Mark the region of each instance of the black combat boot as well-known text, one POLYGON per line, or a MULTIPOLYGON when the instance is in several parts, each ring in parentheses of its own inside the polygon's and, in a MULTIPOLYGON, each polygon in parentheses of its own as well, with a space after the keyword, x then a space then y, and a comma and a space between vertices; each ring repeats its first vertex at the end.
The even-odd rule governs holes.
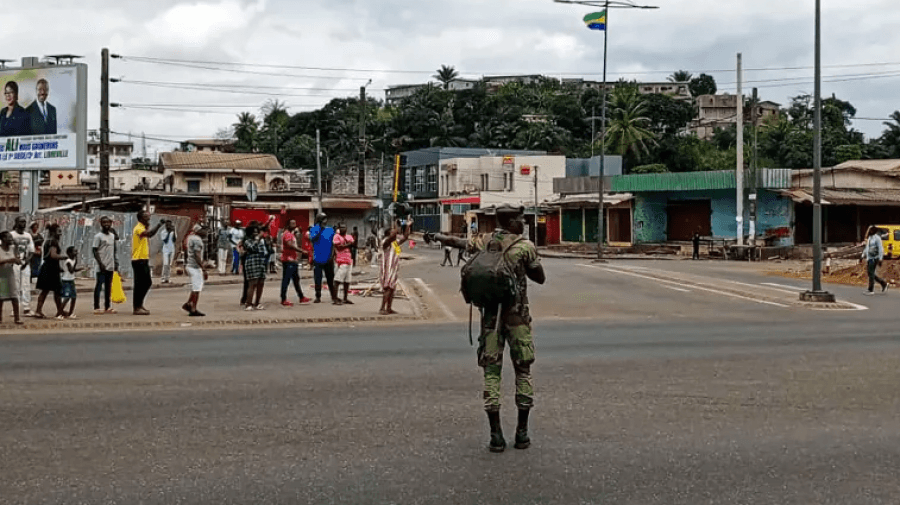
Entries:
POLYGON ((529 410, 518 410, 518 421, 516 430, 514 447, 517 449, 527 449, 530 445, 530 439, 528 435, 528 424, 529 410))
POLYGON ((489 419, 490 431, 490 439, 489 450, 496 453, 503 452, 506 447, 506 443, 502 431, 500 419, 500 411, 488 411, 487 414, 489 419))

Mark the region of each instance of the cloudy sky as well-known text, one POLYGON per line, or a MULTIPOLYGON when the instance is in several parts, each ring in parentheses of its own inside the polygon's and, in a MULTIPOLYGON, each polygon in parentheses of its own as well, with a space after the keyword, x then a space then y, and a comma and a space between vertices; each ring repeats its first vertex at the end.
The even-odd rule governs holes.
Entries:
MULTIPOLYGON (((580 18, 595 9, 543 0, 327 0, 194 0, 55 0, 51 2, 18 2, 15 9, 5 11, 0 36, 0 58, 69 53, 84 55, 89 68, 89 128, 99 127, 100 50, 105 47, 125 58, 111 61, 111 75, 127 82, 111 84, 111 99, 128 107, 111 112, 112 131, 147 135, 150 154, 173 147, 159 139, 207 138, 234 122, 236 112, 257 109, 269 97, 285 101, 293 112, 317 108, 334 97, 354 95, 370 78, 369 93, 383 99, 387 85, 426 82, 441 64, 452 65, 466 77, 530 73, 600 80, 602 68, 602 32, 587 30, 580 18), (172 64, 171 60, 200 63, 172 64)), ((658 10, 613 10, 609 22, 609 79, 663 80, 677 69, 714 74, 721 92, 736 92, 735 54, 743 52, 745 90, 757 85, 762 98, 785 104, 791 96, 813 92, 814 0, 654 0, 658 10)), ((881 121, 900 107, 900 8, 895 0, 823 1, 823 95, 835 94, 859 108, 855 128, 877 137, 883 129, 881 121)))

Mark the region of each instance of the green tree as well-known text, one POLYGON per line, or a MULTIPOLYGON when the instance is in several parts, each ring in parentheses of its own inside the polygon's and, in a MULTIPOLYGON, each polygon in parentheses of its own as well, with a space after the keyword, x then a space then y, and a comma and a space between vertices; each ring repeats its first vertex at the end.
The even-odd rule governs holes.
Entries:
POLYGON ((691 79, 688 86, 692 96, 696 98, 702 95, 712 95, 716 93, 717 89, 716 83, 713 77, 702 72, 700 75, 691 79))
POLYGON ((529 123, 520 130, 518 132, 513 142, 513 147, 517 149, 534 150, 540 150, 559 153, 564 152, 566 147, 570 142, 570 133, 566 130, 556 125, 546 122, 536 122, 534 123, 529 123))
POLYGON ((433 77, 441 83, 444 90, 446 90, 449 88, 449 84, 459 76, 459 74, 453 66, 440 65, 441 67, 433 77))
POLYGON ((693 118, 694 113, 690 103, 683 100, 677 100, 666 94, 648 94, 640 96, 645 106, 645 115, 649 120, 648 129, 661 138, 662 136, 675 135, 687 127, 693 118))
POLYGON ((835 164, 839 164, 851 160, 859 160, 863 158, 863 146, 858 144, 847 145, 837 146, 835 150, 835 164))
POLYGON ((670 82, 677 83, 690 82, 693 76, 689 71, 683 70, 677 70, 666 79, 670 82))
POLYGON ((259 143, 259 124, 255 116, 248 112, 239 113, 237 122, 232 125, 236 141, 235 149, 239 152, 257 152, 259 143))
POLYGON ((883 121, 885 128, 879 140, 888 157, 893 158, 900 158, 900 111, 895 111, 890 115, 891 121, 883 121))
POLYGON ((634 164, 649 153, 648 146, 654 144, 655 136, 647 127, 651 121, 645 116, 646 110, 645 102, 641 98, 636 88, 628 86, 615 88, 611 96, 612 113, 609 118, 609 125, 604 139, 607 149, 626 158, 634 164))
POLYGON ((636 166, 630 170, 630 174, 641 174, 660 173, 664 173, 668 172, 667 165, 659 163, 657 164, 652 164, 636 166))

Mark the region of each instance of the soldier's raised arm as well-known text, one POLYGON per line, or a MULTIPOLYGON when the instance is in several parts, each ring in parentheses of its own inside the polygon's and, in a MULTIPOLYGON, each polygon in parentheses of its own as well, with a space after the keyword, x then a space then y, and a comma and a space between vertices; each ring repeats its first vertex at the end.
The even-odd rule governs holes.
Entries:
POLYGON ((433 241, 439 242, 444 246, 448 246, 459 249, 467 249, 469 245, 469 241, 468 239, 437 233, 425 233, 425 239, 426 243, 433 241))

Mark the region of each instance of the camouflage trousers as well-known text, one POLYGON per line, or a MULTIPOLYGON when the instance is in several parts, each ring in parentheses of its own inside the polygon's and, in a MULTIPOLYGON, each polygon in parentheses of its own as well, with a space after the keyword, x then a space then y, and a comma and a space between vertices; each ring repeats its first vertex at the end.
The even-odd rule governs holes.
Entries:
POLYGON ((486 411, 499 411, 501 404, 501 377, 504 349, 508 342, 515 376, 516 394, 514 399, 519 410, 530 410, 533 405, 534 388, 530 365, 535 361, 535 352, 531 329, 531 320, 526 307, 514 307, 482 311, 482 327, 478 350, 478 364, 484 369, 484 386, 483 397, 486 411))

